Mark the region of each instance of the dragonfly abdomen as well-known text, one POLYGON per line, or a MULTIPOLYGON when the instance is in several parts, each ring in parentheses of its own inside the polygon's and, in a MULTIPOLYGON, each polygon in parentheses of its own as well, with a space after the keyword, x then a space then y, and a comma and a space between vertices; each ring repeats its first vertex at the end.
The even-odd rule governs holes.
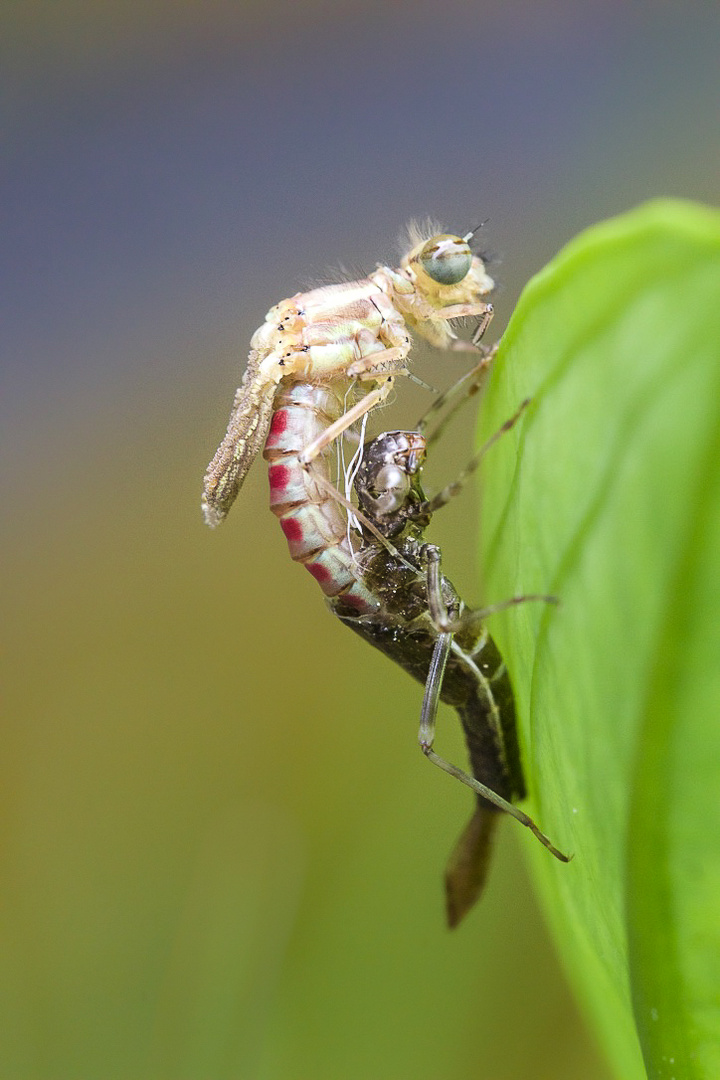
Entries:
POLYGON ((305 566, 329 598, 340 596, 359 613, 374 612, 380 607, 378 601, 360 580, 347 536, 348 525, 344 511, 334 496, 329 464, 330 446, 322 451, 309 466, 301 464, 300 454, 344 413, 347 379, 321 386, 299 382, 281 388, 276 396, 275 409, 263 455, 269 464, 270 507, 279 520, 289 547, 291 558, 305 566))

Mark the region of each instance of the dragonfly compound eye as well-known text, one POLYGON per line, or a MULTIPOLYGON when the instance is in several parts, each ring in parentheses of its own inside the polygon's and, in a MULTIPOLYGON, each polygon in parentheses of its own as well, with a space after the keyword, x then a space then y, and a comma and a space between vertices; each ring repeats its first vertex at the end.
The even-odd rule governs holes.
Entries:
POLYGON ((457 285, 467 276, 472 264, 472 253, 466 240, 452 235, 439 235, 429 240, 419 253, 418 260, 426 274, 435 282, 442 285, 457 285))

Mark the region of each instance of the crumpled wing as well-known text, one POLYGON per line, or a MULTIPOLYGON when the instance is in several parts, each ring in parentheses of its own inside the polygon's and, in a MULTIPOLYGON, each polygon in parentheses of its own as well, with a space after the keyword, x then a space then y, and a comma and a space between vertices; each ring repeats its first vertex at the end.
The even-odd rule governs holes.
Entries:
POLYGON ((208 467, 203 482, 202 508, 206 524, 213 528, 224 520, 238 493, 248 471, 264 442, 271 423, 276 384, 259 373, 260 354, 252 350, 242 384, 236 393, 226 434, 208 467))

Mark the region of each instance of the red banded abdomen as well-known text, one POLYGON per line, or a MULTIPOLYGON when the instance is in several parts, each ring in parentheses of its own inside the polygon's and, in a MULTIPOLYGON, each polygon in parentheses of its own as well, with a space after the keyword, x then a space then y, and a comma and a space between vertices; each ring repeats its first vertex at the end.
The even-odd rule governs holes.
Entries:
POLYGON ((293 559, 302 563, 318 582, 326 596, 334 598, 342 596, 344 602, 357 608, 358 615, 375 611, 381 606, 361 582, 347 539, 347 519, 339 503, 315 479, 319 477, 331 484, 328 461, 329 453, 335 453, 335 443, 321 452, 306 469, 299 463, 298 455, 343 414, 348 381, 343 380, 320 387, 309 383, 295 383, 280 388, 275 400, 275 410, 263 454, 269 464, 270 508, 279 519, 293 559))

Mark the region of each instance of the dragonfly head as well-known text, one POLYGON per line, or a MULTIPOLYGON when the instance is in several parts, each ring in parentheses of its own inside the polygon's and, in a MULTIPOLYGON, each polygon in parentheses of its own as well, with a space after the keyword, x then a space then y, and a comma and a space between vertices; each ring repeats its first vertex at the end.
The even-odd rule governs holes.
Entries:
POLYGON ((448 233, 440 233, 418 240, 401 261, 401 268, 415 287, 415 293, 440 314, 447 308, 457 309, 457 316, 477 314, 483 304, 483 300, 494 288, 494 280, 487 274, 483 258, 473 252, 470 245, 474 230, 463 237, 448 233))

